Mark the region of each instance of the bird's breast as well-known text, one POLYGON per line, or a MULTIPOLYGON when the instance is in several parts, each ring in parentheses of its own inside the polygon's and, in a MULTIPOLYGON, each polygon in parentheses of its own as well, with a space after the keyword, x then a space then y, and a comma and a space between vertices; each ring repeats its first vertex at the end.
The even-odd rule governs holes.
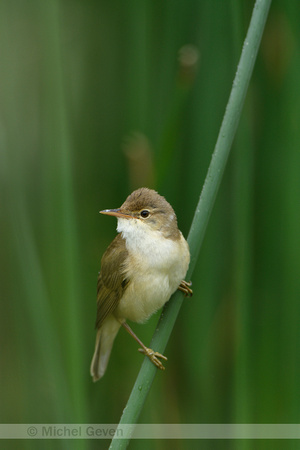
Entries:
POLYGON ((129 282, 127 287, 117 309, 116 313, 119 317, 131 320, 135 322, 145 322, 150 316, 164 305, 175 291, 186 274, 190 259, 188 245, 181 234, 181 238, 175 241, 159 236, 150 236, 146 236, 138 242, 134 241, 126 240, 126 245, 128 252, 128 257, 124 265, 124 273, 129 282))

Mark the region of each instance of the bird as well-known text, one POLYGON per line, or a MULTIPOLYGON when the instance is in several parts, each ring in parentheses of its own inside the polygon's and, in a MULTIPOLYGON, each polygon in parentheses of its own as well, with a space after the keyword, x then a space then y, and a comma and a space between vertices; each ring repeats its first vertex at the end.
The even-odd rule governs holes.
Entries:
POLYGON ((132 192, 119 209, 107 209, 99 212, 105 215, 117 217, 117 235, 108 247, 101 260, 101 269, 98 276, 97 295, 96 339, 94 352, 90 368, 90 373, 94 381, 99 380, 105 373, 115 338, 121 326, 126 329, 141 347, 139 351, 148 357, 157 368, 165 370, 161 360, 168 360, 165 356, 145 346, 128 325, 127 320, 139 323, 143 323, 166 303, 174 292, 178 289, 188 296, 192 296, 191 282, 184 281, 190 261, 189 245, 178 228, 176 215, 172 207, 163 196, 159 195, 155 190, 143 187, 132 192))

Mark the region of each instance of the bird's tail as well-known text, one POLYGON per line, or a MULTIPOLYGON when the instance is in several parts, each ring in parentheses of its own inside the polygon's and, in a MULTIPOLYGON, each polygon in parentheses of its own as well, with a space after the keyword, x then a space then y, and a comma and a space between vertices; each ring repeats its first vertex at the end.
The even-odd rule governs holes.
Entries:
POLYGON ((95 345, 95 349, 91 364, 90 371, 92 377, 94 382, 100 379, 104 374, 106 370, 108 363, 114 340, 116 336, 121 325, 113 316, 109 316, 97 331, 96 341, 95 345))

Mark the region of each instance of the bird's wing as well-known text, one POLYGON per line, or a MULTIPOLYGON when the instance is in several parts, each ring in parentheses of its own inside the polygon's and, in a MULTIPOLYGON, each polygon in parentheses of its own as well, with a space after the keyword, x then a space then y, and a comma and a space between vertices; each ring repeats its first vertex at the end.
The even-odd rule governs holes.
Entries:
POLYGON ((123 268, 124 262, 128 254, 125 243, 125 241, 119 233, 107 249, 102 258, 101 265, 101 270, 98 277, 97 292, 97 311, 96 328, 100 328, 103 322, 109 314, 111 314, 116 308, 125 290, 128 285, 129 281, 124 274, 123 268))

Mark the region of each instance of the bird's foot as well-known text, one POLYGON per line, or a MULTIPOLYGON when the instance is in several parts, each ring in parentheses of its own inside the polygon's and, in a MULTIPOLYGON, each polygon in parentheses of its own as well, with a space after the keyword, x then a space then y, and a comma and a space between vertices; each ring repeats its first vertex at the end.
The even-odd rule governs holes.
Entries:
POLYGON ((148 356, 150 360, 155 366, 161 370, 165 370, 165 368, 161 362, 158 358, 160 358, 166 360, 167 360, 167 357, 157 352, 156 352, 149 348, 145 347, 143 348, 139 348, 138 350, 146 356, 148 356))
POLYGON ((183 279, 178 287, 178 291, 179 290, 183 292, 185 296, 191 297, 193 294, 193 292, 191 288, 190 287, 192 284, 192 282, 188 282, 184 280, 183 279))

